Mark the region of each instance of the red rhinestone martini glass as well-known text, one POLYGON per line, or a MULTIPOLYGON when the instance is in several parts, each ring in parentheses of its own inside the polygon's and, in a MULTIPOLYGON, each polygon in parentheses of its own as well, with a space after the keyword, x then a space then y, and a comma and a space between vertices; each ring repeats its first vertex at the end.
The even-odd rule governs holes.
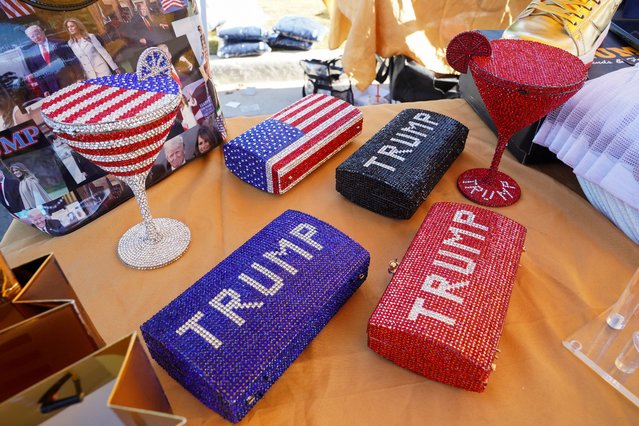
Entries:
POLYGON ((132 190, 141 211, 143 222, 132 227, 121 238, 118 245, 118 255, 125 264, 136 269, 152 269, 161 267, 178 259, 190 244, 190 231, 184 223, 168 218, 155 218, 151 216, 145 188, 145 180, 161 149, 177 113, 181 99, 180 88, 171 77, 171 65, 165 53, 160 48, 149 48, 142 53, 138 61, 136 73, 117 74, 76 83, 55 93, 43 102, 42 113, 45 123, 72 148, 95 164, 124 181, 132 190))
POLYGON ((577 57, 564 50, 536 42, 521 40, 494 40, 489 42, 480 32, 471 31, 458 34, 448 45, 446 56, 449 63, 455 70, 465 74, 469 69, 483 101, 498 130, 497 146, 490 167, 467 170, 458 179, 458 187, 464 196, 483 206, 502 207, 514 204, 521 197, 521 189, 515 180, 497 169, 504 151, 509 141, 515 133, 538 120, 565 102, 583 86, 587 75, 587 69, 577 57))

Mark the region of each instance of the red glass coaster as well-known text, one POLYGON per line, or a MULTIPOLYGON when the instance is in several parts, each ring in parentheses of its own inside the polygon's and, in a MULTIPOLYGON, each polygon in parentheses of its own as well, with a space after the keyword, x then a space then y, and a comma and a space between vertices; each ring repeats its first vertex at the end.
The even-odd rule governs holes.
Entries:
POLYGON ((521 188, 514 179, 502 172, 489 169, 478 168, 468 170, 461 174, 458 179, 457 184, 460 191, 465 197, 478 204, 491 207, 504 207, 509 206, 518 201, 521 195, 521 188))

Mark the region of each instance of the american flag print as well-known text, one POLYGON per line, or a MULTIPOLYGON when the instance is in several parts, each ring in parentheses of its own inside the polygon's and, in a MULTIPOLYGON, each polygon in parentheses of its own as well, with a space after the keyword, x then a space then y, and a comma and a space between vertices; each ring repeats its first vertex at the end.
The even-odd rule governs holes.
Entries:
POLYGON ((58 135, 79 153, 97 165, 114 174, 121 176, 135 175, 148 169, 152 166, 162 146, 175 117, 180 100, 180 92, 177 83, 168 76, 158 75, 139 82, 135 74, 116 74, 73 84, 55 93, 44 101, 42 105, 43 118, 50 127, 60 129, 58 135))
POLYGON ((315 94, 303 98, 227 143, 223 148, 226 167, 242 180, 266 192, 279 194, 287 191, 340 150, 354 138, 361 133, 363 121, 362 113, 356 108, 344 101, 327 95, 315 94))
POLYGON ((24 3, 19 0, 0 0, 0 6, 3 10, 9 19, 13 19, 30 15, 35 12, 32 6, 28 4, 24 3))
POLYGON ((185 8, 187 5, 187 0, 161 0, 161 6, 163 10, 164 14, 170 13, 185 8))

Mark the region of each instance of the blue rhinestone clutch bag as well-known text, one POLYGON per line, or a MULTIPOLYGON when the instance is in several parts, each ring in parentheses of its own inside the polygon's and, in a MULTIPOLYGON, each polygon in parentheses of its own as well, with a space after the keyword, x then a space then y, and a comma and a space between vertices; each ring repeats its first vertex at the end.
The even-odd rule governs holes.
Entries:
POLYGON ((406 109, 400 113, 336 169, 336 189, 348 199, 374 212, 397 219, 407 219, 411 217, 442 177, 464 148, 468 130, 464 125, 453 119, 444 115, 419 109, 406 109))
POLYGON ((366 278, 370 259, 369 253, 357 243, 333 227, 307 214, 288 210, 270 223, 144 324, 141 329, 151 355, 175 379, 207 406, 233 422, 240 421, 327 323, 366 278))

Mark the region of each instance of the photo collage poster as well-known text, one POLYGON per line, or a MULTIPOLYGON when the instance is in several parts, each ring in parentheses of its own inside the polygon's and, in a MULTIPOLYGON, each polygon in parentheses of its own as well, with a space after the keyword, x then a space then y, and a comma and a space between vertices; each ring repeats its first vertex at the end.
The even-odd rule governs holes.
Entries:
POLYGON ((147 178, 147 186, 154 184, 188 162, 206 154, 225 140, 227 136, 220 104, 211 78, 208 55, 208 40, 199 17, 197 0, 98 0, 86 7, 72 11, 51 11, 38 8, 20 0, 0 0, 0 202, 14 217, 51 235, 64 235, 84 225, 132 196, 131 190, 116 177, 108 174, 74 151, 54 134, 43 121, 40 112, 43 101, 53 93, 75 82, 117 73, 135 73, 138 57, 147 47, 158 47, 166 52, 172 63, 171 74, 182 90, 182 102, 166 141, 147 178))

